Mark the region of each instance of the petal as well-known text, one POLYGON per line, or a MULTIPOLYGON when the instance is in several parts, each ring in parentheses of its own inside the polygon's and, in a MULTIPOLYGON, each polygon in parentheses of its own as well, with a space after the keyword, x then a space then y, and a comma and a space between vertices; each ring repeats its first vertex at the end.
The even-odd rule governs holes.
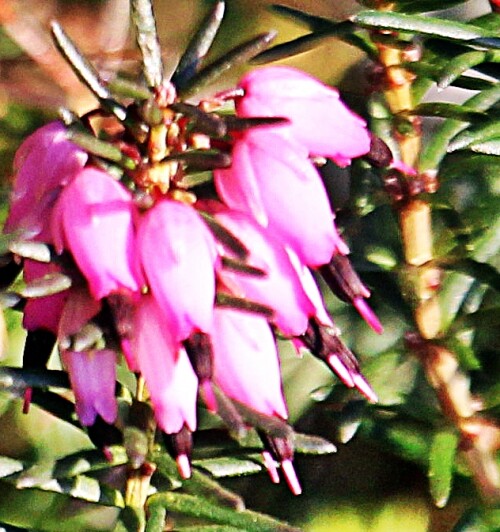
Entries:
POLYGON ((99 414, 106 422, 111 424, 115 421, 118 409, 115 395, 116 373, 116 354, 110 350, 98 350, 81 352, 68 351, 61 353, 62 360, 68 371, 72 388, 75 395, 77 415, 83 425, 88 426, 94 423, 96 415, 99 414))
POLYGON ((244 184, 250 181, 257 183, 268 222, 266 226, 286 245, 291 247, 303 263, 312 266, 316 266, 327 263, 339 247, 340 238, 335 229, 332 211, 321 178, 301 147, 279 132, 267 129, 248 131, 235 144, 233 151, 233 162, 230 168, 215 171, 215 185, 220 196, 230 208, 247 212, 259 221, 259 213, 253 210, 253 198, 248 196, 249 191, 244 184))
POLYGON ((301 282, 285 250, 277 239, 267 232, 249 216, 243 213, 226 209, 218 212, 215 216, 217 220, 247 246, 249 253, 246 263, 267 272, 264 278, 236 272, 223 268, 218 269, 219 278, 227 286, 237 290, 237 295, 273 308, 275 312, 273 321, 283 334, 291 336, 297 336, 305 333, 309 316, 314 314, 314 309, 302 287, 301 282))
POLYGON ((212 326, 215 291, 215 277, 214 270, 217 254, 213 237, 203 221, 193 208, 176 201, 164 200, 159 202, 143 216, 140 222, 138 233, 139 248, 142 265, 153 294, 165 316, 176 340, 180 342, 187 339, 196 329, 209 334, 212 326))
POLYGON ((59 252, 62 248, 70 250, 75 260, 88 282, 92 293, 97 300, 114 292, 127 291, 138 292, 142 283, 136 266, 133 220, 135 213, 131 197, 128 191, 108 174, 94 168, 86 168, 80 172, 65 189, 59 198, 52 217, 52 229, 56 246, 59 252))
POLYGON ((31 237, 35 237, 39 240, 51 242, 50 231, 50 212, 58 195, 63 187, 73 179, 77 172, 83 168, 89 156, 83 150, 67 140, 65 127, 59 122, 53 122, 39 129, 25 140, 17 152, 14 160, 15 180, 12 194, 10 211, 4 228, 5 232, 21 231, 31 237))
MULTIPOLYGON (((44 329, 57 334, 64 305, 67 299, 69 293, 67 290, 49 296, 30 299, 29 298, 24 308, 23 317, 23 327, 29 331, 33 331, 39 329, 44 329)), ((62 270, 54 263, 47 264, 27 259, 24 262, 24 268, 23 270, 25 282, 30 282, 51 273, 59 272, 62 270)))
POLYGON ((164 432, 171 434, 179 432, 185 424, 193 432, 196 428, 196 405, 198 380, 190 364, 186 353, 174 339, 166 326, 163 315, 154 299, 150 296, 144 296, 139 303, 136 316, 136 335, 134 339, 134 350, 140 371, 144 378, 152 401, 158 423, 164 432))
POLYGON ((331 88, 312 77, 296 69, 282 66, 273 66, 252 71, 243 77, 238 86, 245 91, 244 96, 236 101, 237 114, 244 117, 261 116, 279 116, 288 118, 292 125, 283 127, 290 130, 295 138, 313 155, 320 155, 331 158, 341 166, 349 164, 351 159, 367 153, 370 148, 370 140, 365 121, 354 113, 341 101, 337 90, 331 88))
POLYGON ((286 419, 288 415, 282 389, 279 361, 275 341, 267 321, 261 317, 236 310, 224 308, 216 308, 214 314, 215 331, 213 336, 214 360, 214 379, 228 397, 241 402, 266 415, 277 416, 286 419))

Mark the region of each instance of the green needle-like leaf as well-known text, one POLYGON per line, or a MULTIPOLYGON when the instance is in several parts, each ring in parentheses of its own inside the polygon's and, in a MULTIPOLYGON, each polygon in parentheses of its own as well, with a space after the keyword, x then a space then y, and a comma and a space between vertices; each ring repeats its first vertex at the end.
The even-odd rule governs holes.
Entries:
POLYGON ((404 113, 416 115, 438 117, 445 118, 449 118, 466 122, 479 121, 484 121, 489 117, 486 113, 469 108, 466 106, 442 102, 430 102, 420 104, 410 111, 404 113))
POLYGON ((364 27, 375 28, 428 35, 456 41, 471 41, 485 37, 496 37, 493 35, 489 35, 487 31, 473 25, 442 19, 417 15, 409 15, 387 11, 366 10, 355 14, 351 19, 354 23, 364 27))
POLYGON ((454 80, 473 67, 482 63, 487 60, 488 52, 482 51, 472 51, 460 55, 448 63, 441 72, 437 84, 439 89, 443 89, 452 84, 454 80))
POLYGON ((270 43, 276 36, 276 32, 266 32, 246 42, 232 50, 219 59, 202 69, 183 86, 179 88, 179 95, 183 98, 188 98, 194 95, 205 86, 213 82, 229 69, 245 63, 268 47, 270 43))
POLYGON ((149 87, 159 87, 163 80, 163 67, 160 44, 157 33, 155 19, 151 0, 131 0, 132 18, 135 26, 137 42, 142 55, 143 63, 143 72, 146 82, 149 87))
POLYGON ((51 30, 56 46, 71 66, 78 77, 92 92, 101 103, 103 107, 116 116, 121 121, 126 120, 126 109, 120 104, 113 99, 111 94, 97 72, 91 64, 83 55, 57 22, 51 22, 51 30))
POLYGON ((453 432, 444 430, 436 433, 433 438, 430 451, 429 478, 431 494, 436 505, 440 508, 444 507, 448 500, 451 490, 455 457, 458 443, 458 435, 453 432))
POLYGON ((181 58, 171 81, 177 87, 181 87, 191 78, 196 74, 203 59, 208 52, 215 38, 223 18, 225 9, 225 1, 218 1, 204 20, 196 33, 193 37, 181 58))
POLYGON ((467 129, 459 134, 453 139, 448 148, 448 152, 453 152, 461 149, 465 149, 474 144, 482 143, 486 141, 490 141, 491 139, 500 138, 500 119, 487 124, 467 129))

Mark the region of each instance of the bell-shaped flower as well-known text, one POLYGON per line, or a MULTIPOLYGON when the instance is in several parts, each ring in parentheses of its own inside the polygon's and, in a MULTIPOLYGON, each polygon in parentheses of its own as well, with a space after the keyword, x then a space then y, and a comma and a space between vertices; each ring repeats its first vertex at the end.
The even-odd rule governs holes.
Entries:
POLYGON ((330 87, 301 71, 286 66, 273 66, 253 70, 244 76, 238 85, 244 91, 244 95, 236 100, 236 112, 241 117, 284 117, 290 121, 290 126, 279 126, 289 130, 294 138, 312 155, 319 155, 333 159, 340 166, 347 166, 353 158, 366 154, 370 148, 370 138, 365 121, 355 114, 341 101, 338 91, 330 87))
POLYGON ((254 129, 244 133, 233 145, 232 164, 228 169, 217 169, 214 173, 216 187, 219 195, 230 208, 248 213, 254 217, 263 227, 267 228, 295 252, 303 263, 313 267, 328 263, 334 253, 345 253, 349 250, 336 231, 328 198, 319 174, 308 158, 304 147, 280 131, 268 128, 254 129))
POLYGON ((113 350, 103 349, 79 352, 75 351, 63 351, 61 355, 63 363, 69 374, 70 381, 75 397, 76 402, 75 409, 81 423, 86 426, 92 425, 99 414, 110 425, 115 421, 118 409, 115 395, 116 375, 116 355, 113 350))
POLYGON ((16 153, 14 161, 14 183, 9 214, 3 232, 19 232, 23 238, 30 238, 51 243, 50 230, 50 213, 60 192, 86 164, 88 157, 87 153, 67 139, 64 125, 60 122, 52 122, 36 131, 24 141, 16 153))
POLYGON ((214 358, 214 380, 227 396, 248 406, 259 412, 269 416, 277 416, 283 419, 288 417, 287 409, 282 390, 279 361, 275 341, 268 323, 263 317, 249 313, 227 308, 216 308, 214 312, 214 333, 212 338, 214 358))
POLYGON ((198 214, 192 207, 177 201, 166 199, 160 201, 141 218, 138 230, 138 239, 141 262, 149 285, 153 295, 160 307, 176 341, 181 342, 185 340, 194 332, 199 331, 210 334, 212 328, 214 299, 215 295, 215 276, 214 269, 217 258, 217 253, 213 236, 198 214))
MULTIPOLYGON (((236 271, 226 267, 218 268, 218 276, 220 280, 235 296, 248 299, 267 306, 274 310, 273 322, 283 334, 290 336, 298 336, 305 332, 309 318, 316 311, 303 289, 300 279, 291 263, 287 253, 280 242, 249 216, 244 213, 227 209, 219 210, 214 217, 241 241, 245 243, 250 255, 245 260, 246 265, 256 268, 262 271, 264 275, 253 275, 236 271)), ((223 247, 221 255, 231 258, 231 251, 223 247)))
POLYGON ((161 310, 152 296, 148 295, 142 297, 138 304, 135 327, 136 333, 133 343, 134 351, 140 371, 145 380, 152 402, 158 423, 162 430, 168 434, 179 433, 185 424, 190 431, 196 430, 196 407, 198 380, 192 368, 186 353, 175 340, 161 310))
POLYGON ((97 300, 115 292, 133 293, 139 291, 142 284, 135 256, 135 240, 133 223, 135 214, 135 210, 130 193, 106 172, 91 167, 82 170, 64 190, 58 200, 52 215, 52 232, 57 252, 69 250, 82 273, 88 281, 91 293, 97 300))

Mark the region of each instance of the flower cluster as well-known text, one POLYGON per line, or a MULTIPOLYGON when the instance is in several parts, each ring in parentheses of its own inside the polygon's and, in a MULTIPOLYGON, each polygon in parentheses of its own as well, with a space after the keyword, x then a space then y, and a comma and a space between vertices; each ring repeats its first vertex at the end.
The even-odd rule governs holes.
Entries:
POLYGON ((75 395, 77 413, 82 424, 90 426, 99 418, 112 425, 118 413, 115 389, 117 356, 122 353, 130 369, 144 379, 159 428, 170 436, 181 475, 189 477, 190 434, 197 429, 197 395, 202 397, 208 409, 230 418, 229 423, 241 428, 250 423, 248 413, 264 441, 264 462, 273 481, 279 481, 276 459, 293 493, 301 493, 293 468, 293 437, 269 435, 258 420, 272 417, 286 422, 287 408, 282 389, 276 334, 293 340, 298 352, 304 346, 326 362, 348 387, 356 388, 372 402, 377 398, 362 375, 354 355, 341 343, 311 271, 321 274, 339 296, 351 302, 376 331, 382 327, 365 302, 370 294, 349 265, 347 246, 336 230, 333 213, 313 157, 328 157, 342 167, 369 151, 371 140, 363 120, 346 108, 335 90, 295 69, 271 66, 248 73, 233 92, 238 123, 222 130, 212 126, 222 123, 216 113, 206 112, 228 97, 227 93, 195 106, 179 102, 173 84, 158 87, 151 102, 129 105, 128 115, 145 116, 153 104, 161 117, 135 134, 101 112, 78 123, 93 135, 104 137, 131 162, 118 177, 102 159, 87 152, 68 139, 67 128, 58 121, 41 128, 25 141, 16 154, 14 187, 9 215, 4 231, 51 247, 51 259, 47 263, 24 258, 24 277, 27 284, 58 273, 72 278, 70 289, 28 300, 24 309, 24 327, 29 331, 47 331, 55 337, 75 395), (217 148, 213 190, 189 182, 189 167, 206 166, 217 148))

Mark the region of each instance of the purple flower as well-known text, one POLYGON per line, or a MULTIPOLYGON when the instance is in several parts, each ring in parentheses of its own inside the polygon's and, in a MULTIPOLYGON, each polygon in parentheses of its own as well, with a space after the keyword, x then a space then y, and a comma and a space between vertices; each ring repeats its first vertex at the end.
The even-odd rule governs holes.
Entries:
POLYGON ((214 312, 214 334, 212 339, 214 356, 214 379, 228 397, 241 402, 261 413, 271 416, 278 416, 285 420, 288 416, 282 389, 279 362, 275 341, 267 321, 259 316, 227 308, 216 308, 214 312))
POLYGON ((276 129, 265 128, 246 131, 235 143, 233 149, 233 161, 231 167, 214 171, 217 193, 230 208, 248 213, 295 252, 303 263, 313 267, 328 263, 334 253, 348 253, 348 248, 337 233, 334 224, 334 217, 320 176, 308 157, 306 147, 276 129))
POLYGON ((23 238, 31 238, 47 242, 52 242, 50 234, 50 213, 60 192, 86 164, 88 158, 88 154, 67 139, 65 126, 60 122, 52 122, 36 131, 24 141, 16 153, 14 161, 14 168, 15 178, 8 218, 5 223, 4 232, 19 232, 23 238))
POLYGON ((117 404, 115 394, 116 370, 116 354, 110 349, 79 352, 73 351, 63 351, 61 355, 63 363, 68 371, 71 384, 76 399, 76 412, 82 424, 88 426, 94 423, 97 415, 101 416, 109 425, 115 421, 117 414, 117 404))
POLYGON ((176 342, 184 341, 192 334, 199 331, 209 333, 212 328, 214 299, 215 295, 215 276, 214 269, 217 256, 215 244, 212 235, 196 211, 189 205, 166 199, 160 201, 141 218, 137 236, 140 257, 148 283, 176 342))
POLYGON ((136 214, 130 193, 106 172, 92 168, 84 168, 66 187, 60 196, 54 209, 51 226, 56 250, 60 253, 64 250, 70 250, 78 266, 88 281, 91 293, 97 300, 115 292, 139 292, 142 283, 135 251, 134 218, 136 214))
POLYGON ((136 333, 133 345, 140 371, 144 378, 154 407, 156 419, 162 430, 169 434, 179 433, 185 425, 191 431, 196 430, 196 405, 198 381, 185 352, 173 337, 172 332, 165 322, 163 313, 153 297, 148 295, 141 298, 137 308, 135 328, 136 333))
POLYGON ((370 136, 367 130, 365 121, 354 113, 341 101, 337 90, 325 85, 314 78, 298 70, 283 66, 272 66, 251 71, 242 78, 238 86, 244 91, 244 95, 236 100, 236 112, 241 117, 283 117, 289 119, 290 125, 280 126, 289 132, 311 155, 319 155, 333 159, 340 167, 350 164, 351 159, 368 153, 370 148, 370 136))

